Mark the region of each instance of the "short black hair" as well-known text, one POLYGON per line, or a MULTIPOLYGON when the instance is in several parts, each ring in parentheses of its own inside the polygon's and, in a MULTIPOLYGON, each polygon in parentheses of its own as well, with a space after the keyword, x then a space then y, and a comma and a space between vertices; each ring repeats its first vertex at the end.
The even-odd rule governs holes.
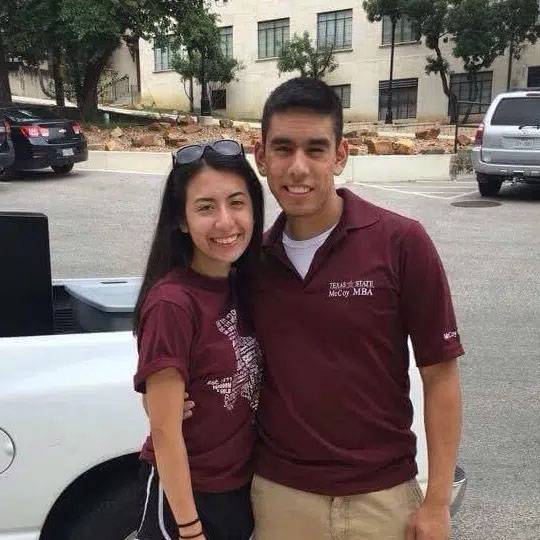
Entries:
POLYGON ((343 109, 341 101, 334 90, 321 80, 305 77, 297 77, 284 82, 271 93, 264 106, 262 120, 262 139, 265 143, 272 115, 285 112, 292 109, 308 110, 318 114, 331 116, 334 123, 334 129, 337 145, 341 141, 343 133, 343 109))

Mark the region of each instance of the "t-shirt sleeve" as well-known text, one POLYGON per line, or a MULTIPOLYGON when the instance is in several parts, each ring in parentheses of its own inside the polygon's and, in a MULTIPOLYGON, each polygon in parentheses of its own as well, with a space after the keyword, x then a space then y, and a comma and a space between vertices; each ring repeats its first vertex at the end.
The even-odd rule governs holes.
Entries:
POLYGON ((411 338, 417 366, 422 367, 454 359, 464 353, 460 340, 449 287, 444 268, 434 245, 427 233, 419 223, 415 222, 404 239, 401 262, 401 308, 406 330, 411 338))
POLYGON ((134 377, 134 387, 137 392, 146 393, 146 380, 151 375, 166 368, 176 368, 184 380, 188 381, 190 362, 190 352, 194 334, 194 326, 192 318, 185 309, 168 301, 160 300, 147 310, 141 317, 141 325, 138 337, 138 349, 139 355, 137 371, 134 377))

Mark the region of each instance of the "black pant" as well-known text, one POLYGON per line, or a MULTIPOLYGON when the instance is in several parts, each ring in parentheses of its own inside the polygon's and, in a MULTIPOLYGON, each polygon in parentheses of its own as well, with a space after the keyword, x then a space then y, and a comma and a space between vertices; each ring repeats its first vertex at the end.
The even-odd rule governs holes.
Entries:
MULTIPOLYGON (((194 497, 197 510, 207 540, 248 540, 253 532, 254 524, 250 496, 250 484, 239 489, 227 492, 217 493, 195 492, 194 497)), ((142 496, 141 523, 137 536, 137 540, 178 540, 178 528, 163 490, 156 468, 144 463, 141 469, 142 496)))

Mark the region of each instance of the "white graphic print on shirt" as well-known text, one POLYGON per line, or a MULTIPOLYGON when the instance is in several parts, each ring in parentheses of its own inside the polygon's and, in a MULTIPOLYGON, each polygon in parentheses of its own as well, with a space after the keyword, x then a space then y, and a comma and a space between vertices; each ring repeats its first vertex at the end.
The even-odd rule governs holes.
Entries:
POLYGON ((216 322, 218 330, 230 339, 237 362, 237 368, 235 373, 232 377, 210 380, 207 384, 224 396, 224 405, 227 410, 233 410, 238 397, 246 398, 254 410, 258 407, 259 393, 262 375, 262 353, 257 340, 253 337, 244 337, 239 335, 237 324, 237 313, 234 308, 223 318, 216 322))

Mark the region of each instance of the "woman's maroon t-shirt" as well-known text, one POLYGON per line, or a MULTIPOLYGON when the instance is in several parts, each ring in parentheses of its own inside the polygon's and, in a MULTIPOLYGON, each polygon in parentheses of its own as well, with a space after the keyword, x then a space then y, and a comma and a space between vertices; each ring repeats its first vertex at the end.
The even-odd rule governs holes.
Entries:
MULTIPOLYGON (((252 473, 252 451, 255 440, 254 414, 257 407, 261 374, 261 350, 252 333, 246 333, 233 298, 230 279, 211 279, 188 269, 178 269, 171 272, 151 289, 143 305, 138 339, 139 361, 134 383, 136 391, 146 393, 146 378, 159 371, 171 367, 176 368, 184 380, 191 399, 197 403, 197 413, 187 422, 183 422, 182 428, 189 459, 193 488, 197 491, 217 492, 235 489, 250 481, 252 473)), ((155 464, 152 440, 150 435, 142 450, 141 458, 155 464)))

